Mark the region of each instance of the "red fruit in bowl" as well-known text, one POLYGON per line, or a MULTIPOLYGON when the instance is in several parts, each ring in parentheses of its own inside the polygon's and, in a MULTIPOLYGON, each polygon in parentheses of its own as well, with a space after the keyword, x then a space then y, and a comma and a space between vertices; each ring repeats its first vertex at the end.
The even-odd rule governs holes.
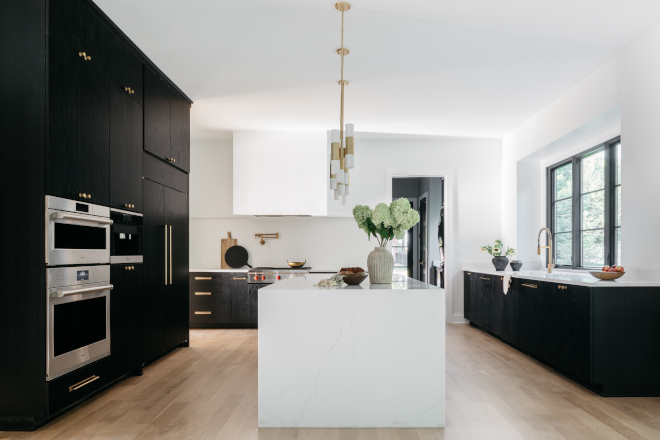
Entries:
POLYGON ((624 272, 624 268, 621 266, 615 266, 616 273, 617 272, 624 272))
POLYGON ((603 272, 607 272, 609 271, 611 267, 606 265, 607 266, 603 266, 602 270, 603 272))
POLYGON ((607 271, 611 273, 613 272, 617 272, 616 268, 614 267, 612 267, 607 271))

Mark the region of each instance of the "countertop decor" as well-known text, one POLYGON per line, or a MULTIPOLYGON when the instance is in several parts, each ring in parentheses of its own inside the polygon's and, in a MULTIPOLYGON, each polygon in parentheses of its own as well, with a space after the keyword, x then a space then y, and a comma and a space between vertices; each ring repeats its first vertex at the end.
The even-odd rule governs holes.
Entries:
POLYGON ((390 284, 392 280, 394 261, 393 255, 386 248, 388 241, 394 238, 401 239, 409 229, 419 222, 420 218, 419 213, 411 208, 410 203, 407 199, 401 198, 392 202, 389 207, 386 203, 377 204, 373 211, 367 206, 357 205, 352 212, 359 228, 365 231, 370 239, 372 234, 380 244, 368 256, 367 264, 370 283, 375 284, 390 284))
POLYGON ((504 250, 503 242, 498 238, 495 242, 494 246, 488 245, 482 246, 481 249, 482 252, 487 252, 493 256, 492 262, 497 271, 504 271, 508 265, 509 261, 507 257, 515 254, 516 252, 514 248, 508 247, 504 250))

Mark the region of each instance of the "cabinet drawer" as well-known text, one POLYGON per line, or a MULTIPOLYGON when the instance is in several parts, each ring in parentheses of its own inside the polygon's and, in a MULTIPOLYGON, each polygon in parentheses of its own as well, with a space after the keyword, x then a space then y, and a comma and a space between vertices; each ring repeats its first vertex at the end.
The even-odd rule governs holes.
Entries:
POLYGON ((222 273, 218 273, 190 272, 189 275, 189 281, 190 285, 217 285, 221 284, 222 280, 222 273))
POLYGON ((49 414, 51 415, 84 398, 90 395, 107 384, 109 379, 109 364, 110 358, 107 357, 82 368, 81 368, 52 381, 48 382, 49 410, 49 414))
POLYGON ((214 304, 210 303, 190 303, 190 325, 210 324, 231 323, 231 303, 219 303, 214 304))
POLYGON ((189 303, 231 303, 231 292, 228 288, 224 288, 220 285, 209 285, 191 284, 189 287, 189 303))

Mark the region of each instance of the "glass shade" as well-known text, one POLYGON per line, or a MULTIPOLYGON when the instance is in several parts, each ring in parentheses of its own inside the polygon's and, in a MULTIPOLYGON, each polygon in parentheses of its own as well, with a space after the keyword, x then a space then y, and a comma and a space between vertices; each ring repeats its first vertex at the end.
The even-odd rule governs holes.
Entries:
POLYGON ((346 160, 346 167, 350 169, 353 169, 354 167, 354 155, 352 154, 346 154, 345 158, 346 160))
POLYGON ((335 178, 331 177, 330 180, 330 189, 332 190, 336 190, 337 188, 337 182, 335 178))
POLYGON ((340 141, 340 130, 336 129, 333 129, 331 132, 331 142, 334 143, 339 143, 340 141))
POLYGON ((347 123, 345 127, 346 127, 346 137, 354 137, 354 124, 350 123, 347 123))
POLYGON ((340 167, 340 160, 331 160, 331 174, 337 175, 339 173, 340 167))
POLYGON ((339 183, 338 186, 337 194, 340 196, 345 196, 345 185, 341 183, 339 183))

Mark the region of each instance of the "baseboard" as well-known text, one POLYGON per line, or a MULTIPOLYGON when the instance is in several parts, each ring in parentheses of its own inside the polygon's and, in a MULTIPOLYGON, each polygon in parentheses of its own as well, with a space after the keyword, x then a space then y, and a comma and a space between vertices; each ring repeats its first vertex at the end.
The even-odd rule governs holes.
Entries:
POLYGON ((469 324, 469 321, 465 319, 463 314, 461 313, 459 314, 454 314, 452 318, 452 324, 469 324))

